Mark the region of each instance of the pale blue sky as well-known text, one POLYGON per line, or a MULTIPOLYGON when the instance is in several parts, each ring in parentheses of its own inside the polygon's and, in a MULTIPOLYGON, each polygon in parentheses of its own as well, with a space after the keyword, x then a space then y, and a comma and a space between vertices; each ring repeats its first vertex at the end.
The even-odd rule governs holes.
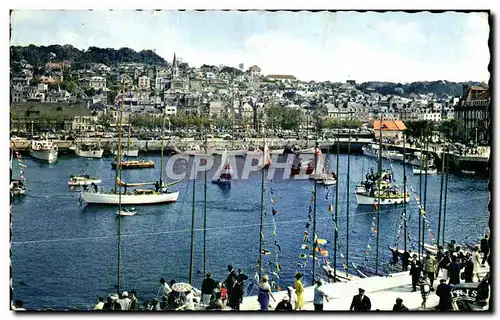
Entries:
POLYGON ((254 64, 260 65, 264 73, 292 74, 303 80, 321 80, 344 81, 348 79, 408 82, 421 80, 486 81, 490 78, 487 68, 490 58, 488 44, 489 28, 486 14, 445 13, 437 14, 425 12, 416 14, 398 13, 367 13, 345 12, 336 13, 284 12, 192 12, 164 11, 154 13, 150 11, 23 11, 12 13, 12 45, 28 45, 71 44, 81 49, 86 49, 90 46, 119 48, 126 46, 136 50, 151 49, 170 61, 174 52, 191 65, 199 66, 204 63, 236 66, 243 62, 246 68, 254 64))

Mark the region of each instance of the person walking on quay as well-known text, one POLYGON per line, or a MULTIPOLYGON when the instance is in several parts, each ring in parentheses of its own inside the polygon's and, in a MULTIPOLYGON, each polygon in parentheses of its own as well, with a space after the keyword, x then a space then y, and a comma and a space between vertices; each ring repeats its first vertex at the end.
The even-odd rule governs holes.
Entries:
POLYGON ((449 274, 448 270, 449 268, 450 262, 451 264, 450 254, 447 250, 444 254, 443 258, 441 259, 439 263, 439 267, 442 271, 443 275, 442 278, 448 280, 449 274))
POLYGON ((477 246, 475 246, 474 250, 471 255, 473 264, 474 265, 473 270, 473 276, 475 276, 477 277, 477 281, 480 282, 481 280, 479 276, 479 267, 481 263, 480 258, 479 251, 479 247, 477 246))
POLYGON ((482 264, 481 262, 482 267, 485 267, 485 263, 487 259, 490 249, 488 235, 486 234, 483 239, 482 239, 480 244, 481 252, 483 255, 482 264))
MULTIPOLYGON (((227 271, 228 269, 228 275, 226 279, 223 283, 224 285, 227 290, 229 300, 231 296, 231 291, 233 287, 234 283, 233 284, 233 279, 237 279, 238 276, 232 265, 228 265, 227 271)), ((231 301, 228 301, 228 305, 230 302, 231 301)))
POLYGON ((129 310, 134 311, 138 311, 139 309, 139 302, 138 300, 136 291, 132 290, 130 293, 130 297, 131 303, 130 301, 130 306, 129 310))
POLYGON ((450 285, 446 284, 446 279, 441 279, 439 284, 435 292, 436 294, 439 298, 439 302, 438 307, 440 311, 444 311, 452 309, 451 302, 451 294, 452 288, 450 285))
POLYGON ((296 309, 297 310, 302 310, 304 302, 303 298, 304 288, 302 282, 303 274, 299 272, 295 274, 295 291, 297 296, 296 309))
POLYGON ((464 270, 464 274, 465 282, 468 283, 472 283, 473 281, 473 274, 474 264, 472 260, 471 254, 468 252, 467 251, 466 258, 464 264, 465 265, 464 270))
POLYGON ((371 302, 369 298, 365 294, 365 290, 361 288, 358 289, 359 293, 359 294, 354 296, 350 307, 350 311, 370 311, 371 309, 371 302))
POLYGON ((434 291, 433 287, 435 274, 437 269, 437 265, 436 258, 429 253, 431 252, 427 252, 426 254, 426 258, 424 260, 424 267, 425 275, 429 278, 430 286, 430 291, 434 291))
POLYGON ((397 297, 396 302, 393 307, 393 311, 409 311, 409 310, 403 303, 403 299, 397 297))
POLYGON ((410 266, 410 274, 412 277, 412 291, 410 292, 416 292, 416 288, 417 284, 422 272, 422 263, 418 259, 416 254, 413 254, 413 259, 410 266))
POLYGON ((203 280, 202 285, 201 292, 202 290, 202 301, 204 305, 209 305, 213 291, 216 287, 216 282, 211 278, 211 274, 212 273, 208 272, 205 279, 203 280))
POLYGON ((262 276, 262 281, 259 287, 258 301, 260 304, 260 310, 263 311, 267 311, 269 308, 270 297, 275 301, 276 301, 272 293, 270 285, 268 281, 269 279, 267 275, 262 276))
POLYGON ((126 291, 124 291, 121 296, 121 299, 118 300, 119 305, 120 303, 121 309, 121 310, 126 311, 130 310, 129 309, 131 300, 128 297, 128 292, 126 291))
POLYGON ((324 283, 323 279, 319 279, 314 290, 314 307, 315 311, 323 311, 323 305, 324 299, 326 299, 328 303, 329 299, 328 296, 324 291, 324 283))
POLYGON ((275 311, 293 311, 292 305, 291 305, 289 296, 287 295, 285 295, 282 300, 283 301, 279 302, 275 309, 275 311))
POLYGON ((451 262, 448 268, 449 280, 449 284, 455 285, 460 283, 460 271, 462 267, 457 261, 457 257, 454 253, 451 258, 451 262))
POLYGON ((421 307, 424 309, 426 309, 426 302, 431 291, 431 287, 427 279, 428 279, 426 275, 424 275, 419 279, 419 283, 418 284, 420 288, 422 298, 422 302, 421 307))
POLYGON ((243 296, 243 288, 237 278, 233 278, 233 286, 231 290, 230 289, 229 306, 234 310, 239 311, 240 307, 240 303, 242 302, 243 296))
POLYGON ((442 246, 438 246, 438 250, 436 254, 436 260, 437 264, 435 277, 436 279, 439 275, 439 274, 441 267, 441 262, 444 256, 443 248, 442 246))
POLYGON ((408 267, 410 258, 410 254, 409 252, 405 250, 402 257, 402 265, 403 271, 408 271, 408 267))

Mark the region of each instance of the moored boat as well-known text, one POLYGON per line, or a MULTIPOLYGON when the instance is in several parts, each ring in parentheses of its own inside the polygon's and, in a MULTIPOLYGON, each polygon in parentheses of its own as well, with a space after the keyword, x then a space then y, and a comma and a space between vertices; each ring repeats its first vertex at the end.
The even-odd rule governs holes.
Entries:
POLYGON ((128 205, 134 204, 135 205, 151 204, 168 203, 177 201, 179 194, 177 191, 171 192, 165 189, 157 191, 153 189, 136 189, 132 192, 128 192, 120 194, 112 191, 108 192, 100 192, 82 191, 82 197, 85 202, 89 204, 118 205, 121 197, 121 204, 128 205))
POLYGON ((13 196, 20 196, 25 194, 26 190, 25 185, 23 180, 19 180, 15 179, 17 180, 12 180, 10 183, 10 191, 13 196))
POLYGON ((137 214, 137 211, 133 208, 127 209, 129 208, 124 208, 124 209, 116 211, 116 215, 121 216, 133 216, 137 214))
POLYGON ((31 156, 40 160, 46 161, 50 163, 53 163, 57 161, 58 151, 58 147, 52 141, 46 140, 42 140, 38 141, 32 141, 32 145, 30 151, 31 156))
MULTIPOLYGON (((154 168, 155 166, 155 162, 151 160, 146 160, 140 159, 142 160, 137 160, 121 161, 119 166, 123 169, 135 169, 154 168)), ((114 161, 111 165, 113 169, 117 169, 117 163, 115 162, 114 161)))
POLYGON ((71 186, 88 186, 93 184, 97 185, 101 183, 102 182, 100 179, 93 177, 88 176, 90 175, 85 175, 81 176, 71 175, 69 182, 68 180, 68 185, 71 186))
POLYGON ((461 170, 462 173, 466 175, 475 175, 476 172, 475 171, 465 170, 461 170))
MULTIPOLYGON (((122 155, 126 157, 138 157, 139 153, 139 150, 137 149, 133 150, 126 150, 122 151, 122 155)), ((118 152, 117 150, 114 150, 113 153, 113 155, 117 156, 118 152)))
POLYGON ((435 168, 422 169, 414 167, 412 168, 414 175, 436 175, 437 173, 437 169, 435 168))
POLYGON ((94 148, 90 146, 85 145, 81 146, 80 146, 75 149, 75 153, 77 156, 89 158, 102 158, 104 151, 102 148, 94 148))

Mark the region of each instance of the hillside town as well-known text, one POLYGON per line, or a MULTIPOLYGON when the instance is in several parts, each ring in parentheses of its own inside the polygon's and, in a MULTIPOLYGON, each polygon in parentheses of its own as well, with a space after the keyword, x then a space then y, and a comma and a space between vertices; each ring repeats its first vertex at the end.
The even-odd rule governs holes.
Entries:
POLYGON ((361 89, 353 79, 342 83, 303 81, 292 75, 276 74, 265 74, 259 66, 253 65, 247 68, 242 63, 237 67, 203 65, 199 68, 191 67, 174 54, 172 62, 163 67, 141 63, 121 63, 109 66, 101 63, 88 63, 82 68, 73 67, 71 61, 56 61, 55 54, 35 73, 34 67, 25 60, 15 61, 17 72, 11 72, 11 129, 16 132, 26 132, 42 124, 43 120, 64 113, 64 121, 55 124, 52 118, 50 129, 75 133, 103 131, 103 125, 109 126, 117 122, 122 89, 121 84, 125 84, 124 117, 160 118, 164 113, 167 117, 204 117, 208 119, 226 120, 226 125, 253 132, 260 132, 262 123, 267 123, 267 129, 284 129, 295 130, 309 128, 314 120, 320 118, 340 126, 350 124, 360 127, 364 123, 369 123, 374 119, 431 122, 437 124, 455 119, 460 127, 458 139, 465 143, 473 141, 480 145, 488 145, 489 108, 490 90, 484 86, 464 86, 462 96, 407 93, 401 88, 396 88, 397 94, 382 94, 370 87, 361 89), (298 120, 288 124, 286 129, 267 112, 272 107, 279 112, 289 112, 298 120))

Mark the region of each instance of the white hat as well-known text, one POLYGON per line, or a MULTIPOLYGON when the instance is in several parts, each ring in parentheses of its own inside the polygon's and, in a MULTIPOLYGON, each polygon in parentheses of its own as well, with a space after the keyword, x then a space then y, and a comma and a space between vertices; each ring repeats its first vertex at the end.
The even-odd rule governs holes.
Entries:
POLYGON ((287 295, 285 295, 282 300, 287 301, 289 300, 289 296, 287 295))
POLYGON ((122 293, 122 297, 128 297, 128 293, 129 292, 125 291, 122 293))

